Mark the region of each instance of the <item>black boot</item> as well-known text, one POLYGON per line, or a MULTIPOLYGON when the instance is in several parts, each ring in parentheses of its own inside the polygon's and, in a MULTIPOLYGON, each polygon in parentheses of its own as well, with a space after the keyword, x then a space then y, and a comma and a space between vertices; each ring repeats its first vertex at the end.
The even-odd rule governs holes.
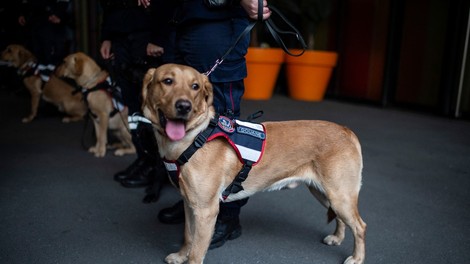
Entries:
POLYGON ((128 177, 120 181, 122 185, 123 186, 127 188, 132 188, 147 187, 151 185, 154 181, 155 177, 154 175, 156 172, 156 168, 151 162, 145 161, 134 171, 135 172, 128 177))
POLYGON ((120 182, 131 177, 143 164, 145 161, 145 160, 141 158, 137 158, 134 162, 125 169, 116 173, 114 176, 114 180, 120 182))
POLYGON ((178 224, 183 223, 185 219, 184 214, 184 204, 182 200, 181 200, 171 207, 162 209, 159 213, 158 216, 159 221, 165 224, 178 224))
POLYGON ((142 146, 139 134, 139 131, 136 129, 132 129, 130 130, 132 142, 136 149, 137 159, 130 165, 125 169, 116 173, 114 176, 114 180, 120 182, 129 178, 133 177, 133 175, 137 173, 138 170, 141 170, 141 167, 145 165, 144 164, 146 161, 146 154, 142 146))
MULTIPOLYGON (((135 147, 139 162, 137 161, 133 171, 126 177, 122 177, 121 184, 125 187, 129 188, 148 187, 154 182, 156 170, 157 161, 156 159, 158 150, 156 146, 156 141, 152 131, 151 125, 141 123, 137 121, 132 121, 135 128, 130 130, 133 143, 135 147)), ((138 115, 138 113, 134 113, 132 117, 138 115)))
POLYGON ((154 175, 154 179, 153 184, 146 189, 146 194, 143 199, 142 202, 144 203, 148 203, 157 202, 159 198, 161 189, 164 184, 168 182, 168 176, 165 167, 161 167, 157 166, 154 175))
POLYGON ((233 240, 241 236, 242 231, 238 216, 237 217, 227 218, 222 217, 218 217, 216 223, 213 236, 211 240, 211 245, 210 243, 209 249, 214 249, 223 246, 227 240, 233 240))
MULTIPOLYGON (((223 246, 227 240, 233 240, 241 236, 241 227, 238 216, 229 217, 220 215, 217 219, 215 227, 214 232, 209 249, 214 249, 223 246)), ((159 221, 165 224, 179 224, 184 222, 184 204, 182 200, 181 200, 171 207, 163 209, 159 212, 158 217, 159 221)))

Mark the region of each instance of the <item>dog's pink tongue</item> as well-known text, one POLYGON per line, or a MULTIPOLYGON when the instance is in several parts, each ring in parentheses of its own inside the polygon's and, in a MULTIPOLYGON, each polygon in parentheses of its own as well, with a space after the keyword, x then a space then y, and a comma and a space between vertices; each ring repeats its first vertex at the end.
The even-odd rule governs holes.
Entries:
POLYGON ((185 135, 185 127, 184 122, 180 121, 175 121, 167 120, 166 129, 166 133, 170 139, 170 140, 175 141, 181 140, 185 135))

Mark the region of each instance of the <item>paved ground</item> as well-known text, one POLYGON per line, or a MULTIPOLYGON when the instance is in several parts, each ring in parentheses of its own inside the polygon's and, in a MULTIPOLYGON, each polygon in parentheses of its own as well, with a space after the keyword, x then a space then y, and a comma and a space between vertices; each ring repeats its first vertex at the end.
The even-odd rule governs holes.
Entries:
MULTIPOLYGON (((0 91, 0 178, 0 263, 160 263, 167 254, 178 249, 182 240, 182 225, 169 226, 159 223, 156 218, 158 211, 176 202, 179 196, 173 187, 166 186, 159 202, 150 205, 142 203, 144 189, 125 189, 112 180, 113 173, 127 166, 133 160, 134 156, 94 158, 81 147, 82 123, 62 124, 59 117, 43 106, 41 117, 29 124, 19 122, 29 109, 28 98, 22 93, 16 95, 4 89, 0 91)), ((299 102, 279 95, 268 101, 243 101, 244 116, 258 110, 265 110, 264 120, 323 119, 345 124, 356 132, 362 142, 364 159, 363 187, 360 198, 360 212, 368 225, 366 263, 468 263, 470 249, 470 122, 443 118, 409 112, 327 100, 315 103, 299 102)), ((243 236, 218 249, 208 252, 205 263, 270 263, 341 263, 352 251, 352 237, 349 230, 344 244, 332 248, 321 243, 322 238, 333 231, 334 224, 326 225, 326 210, 313 200, 306 188, 300 187, 294 190, 258 194, 252 197, 242 213, 243 236)))

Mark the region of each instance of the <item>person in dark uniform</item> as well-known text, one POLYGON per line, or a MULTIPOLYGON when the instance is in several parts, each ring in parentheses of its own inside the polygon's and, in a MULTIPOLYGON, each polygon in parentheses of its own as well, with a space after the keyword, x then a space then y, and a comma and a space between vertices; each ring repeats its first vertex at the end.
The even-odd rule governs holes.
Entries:
POLYGON ((100 52, 113 79, 121 90, 123 102, 129 109, 129 115, 128 119, 133 142, 136 148, 137 159, 125 169, 115 174, 113 178, 125 187, 131 188, 138 187, 148 187, 155 183, 159 186, 153 190, 154 200, 158 198, 161 180, 167 175, 158 153, 155 137, 150 122, 144 118, 141 112, 141 92, 143 76, 149 67, 156 67, 162 63, 162 59, 165 49, 156 43, 157 36, 151 10, 138 5, 137 0, 100 0, 103 11, 103 18, 101 36, 102 41, 100 52))
MULTIPOLYGON (((211 69, 217 60, 234 44, 237 38, 249 24, 249 17, 256 19, 258 15, 258 0, 227 1, 229 5, 214 9, 207 6, 204 0, 182 0, 174 18, 176 23, 175 62, 191 66, 203 73, 211 69)), ((214 87, 214 108, 219 113, 231 117, 238 118, 240 114, 240 106, 241 98, 244 92, 244 85, 243 80, 247 74, 245 56, 249 43, 249 34, 240 41, 222 63, 208 76, 214 87)), ((226 203, 221 203, 213 237, 209 249, 220 247, 228 240, 238 238, 241 234, 241 229, 239 217, 241 207, 246 204, 248 199, 226 203)), ((160 211, 158 217, 161 222, 171 224, 184 222, 184 203, 180 201, 173 206, 160 211)), ((267 19, 270 15, 270 10, 264 0, 263 19, 267 19)), ((139 0, 140 4, 146 6, 150 5, 150 0, 139 0)))
POLYGON ((70 17, 68 13, 70 6, 70 0, 22 0, 20 15, 17 22, 22 26, 27 27, 31 37, 29 45, 32 51, 37 58, 39 63, 47 65, 48 64, 56 65, 61 62, 68 52, 67 47, 67 36, 68 24, 70 17))
MULTIPOLYGON (((0 51, 3 51, 9 44, 18 44, 25 45, 26 41, 26 32, 24 31, 24 27, 20 26, 18 22, 18 16, 21 4, 21 3, 14 1, 2 1, 0 4, 0 51)), ((16 74, 17 70, 8 63, 4 61, 0 61, 0 89, 7 87, 10 89, 15 90, 23 85, 20 77, 16 74)))

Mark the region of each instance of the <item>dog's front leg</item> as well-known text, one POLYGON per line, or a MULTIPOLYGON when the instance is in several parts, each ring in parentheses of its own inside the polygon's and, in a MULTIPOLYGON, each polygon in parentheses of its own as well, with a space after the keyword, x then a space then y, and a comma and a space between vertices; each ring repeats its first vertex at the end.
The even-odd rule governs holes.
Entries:
POLYGON ((93 119, 94 121, 95 128, 96 142, 95 146, 90 148, 89 151, 95 154, 95 157, 104 157, 106 152, 107 136, 107 130, 109 119, 109 117, 107 113, 99 113, 96 118, 93 119))
POLYGON ((215 198, 215 203, 210 205, 205 208, 193 208, 194 214, 194 229, 192 241, 192 246, 191 250, 189 254, 189 264, 199 264, 203 263, 206 254, 210 244, 214 229, 219 208, 219 202, 217 198, 215 198))
POLYGON ((41 96, 41 79, 35 76, 30 76, 32 77, 25 78, 23 82, 29 91, 31 96, 31 107, 29 116, 23 118, 22 121, 24 123, 28 123, 30 122, 36 117, 38 109, 41 96))
POLYGON ((187 206, 187 202, 184 203, 185 218, 184 241, 183 245, 178 252, 170 254, 165 258, 165 262, 169 264, 180 264, 184 263, 188 260, 188 256, 192 246, 192 242, 194 231, 194 216, 192 210, 187 206))
POLYGON ((168 264, 183 264, 186 260, 188 264, 202 264, 205 256, 210 244, 214 229, 218 212, 219 206, 218 200, 215 198, 216 204, 205 208, 188 208, 185 201, 185 241, 179 252, 168 255, 165 260, 168 264))

